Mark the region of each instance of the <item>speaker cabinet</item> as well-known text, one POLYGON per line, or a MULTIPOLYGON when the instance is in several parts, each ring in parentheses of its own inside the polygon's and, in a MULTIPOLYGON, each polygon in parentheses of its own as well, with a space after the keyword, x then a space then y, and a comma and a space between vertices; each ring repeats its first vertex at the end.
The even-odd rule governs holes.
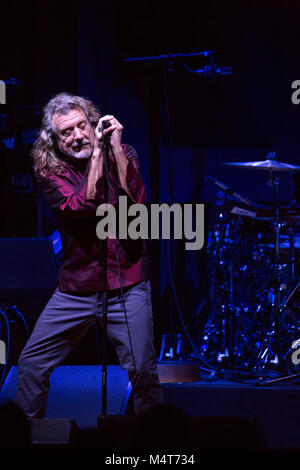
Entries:
POLYGON ((78 437, 80 432, 80 429, 75 421, 70 419, 31 419, 31 440, 32 448, 38 449, 71 448, 78 437))

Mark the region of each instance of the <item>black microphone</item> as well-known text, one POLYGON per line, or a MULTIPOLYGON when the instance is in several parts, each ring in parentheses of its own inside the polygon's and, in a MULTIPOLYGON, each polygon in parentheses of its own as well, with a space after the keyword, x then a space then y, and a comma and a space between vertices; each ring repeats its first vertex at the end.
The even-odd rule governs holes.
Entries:
POLYGON ((110 121, 106 120, 103 120, 101 123, 101 129, 102 135, 104 140, 109 140, 110 138, 110 134, 106 134, 105 136, 104 131, 104 130, 110 127, 111 125, 110 121))

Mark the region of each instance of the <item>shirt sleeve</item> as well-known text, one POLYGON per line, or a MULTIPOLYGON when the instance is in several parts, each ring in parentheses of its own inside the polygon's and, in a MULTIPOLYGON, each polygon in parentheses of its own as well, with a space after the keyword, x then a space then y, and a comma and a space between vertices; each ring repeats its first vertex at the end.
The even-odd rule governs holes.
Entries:
POLYGON ((67 216, 73 218, 85 218, 95 216, 98 205, 103 201, 96 199, 92 201, 86 199, 87 181, 87 177, 84 177, 81 183, 77 184, 70 179, 63 175, 53 175, 53 174, 43 177, 38 174, 36 176, 37 180, 40 185, 43 192, 48 203, 54 211, 58 211, 67 216))
POLYGON ((129 161, 127 168, 126 182, 131 194, 133 198, 135 203, 144 203, 146 199, 146 189, 139 170, 140 166, 139 161, 139 157, 136 151, 131 145, 125 144, 123 147, 124 152, 129 161))
MULTIPOLYGON (((95 216, 97 207, 104 202, 104 175, 99 178, 96 184, 96 195, 94 200, 90 200, 86 199, 87 187, 87 176, 83 176, 82 180, 79 183, 73 180, 67 169, 66 173, 60 175, 56 175, 51 173, 45 176, 36 173, 36 178, 43 192, 48 203, 54 211, 71 218, 86 218, 95 216)), ((134 201, 138 203, 143 203, 146 199, 146 190, 143 181, 139 172, 139 158, 135 149, 127 144, 123 144, 123 150, 129 161, 127 168, 127 185, 134 201)), ((120 189, 111 188, 111 204, 117 204, 120 189)))

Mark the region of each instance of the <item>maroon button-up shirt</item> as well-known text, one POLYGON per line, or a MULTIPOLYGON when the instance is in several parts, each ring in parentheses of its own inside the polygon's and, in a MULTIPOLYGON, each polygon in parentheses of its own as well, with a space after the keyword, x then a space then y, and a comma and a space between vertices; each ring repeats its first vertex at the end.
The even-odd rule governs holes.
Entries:
MULTIPOLYGON (((97 192, 95 200, 86 200, 87 180, 87 160, 78 160, 78 163, 68 163, 63 174, 57 175, 48 172, 46 178, 37 173, 36 177, 45 195, 47 201, 54 211, 57 219, 58 227, 61 237, 63 253, 63 261, 60 267, 58 277, 60 291, 68 293, 89 293, 102 292, 104 288, 103 263, 103 241, 96 236, 96 225, 101 219, 95 215, 97 207, 104 202, 104 194, 105 174, 96 183, 97 192)), ((142 239, 134 240, 116 240, 107 238, 107 290, 120 288, 116 249, 118 253, 122 287, 128 286, 143 280, 147 280, 149 276, 145 243, 142 239)), ((129 161, 127 168, 127 184, 134 201, 128 196, 128 208, 134 202, 141 203, 145 202, 146 190, 138 169, 138 158, 135 148, 123 143, 123 150, 129 161)), ((110 203, 117 207, 119 195, 126 195, 119 181, 116 164, 109 160, 110 191, 110 203)))

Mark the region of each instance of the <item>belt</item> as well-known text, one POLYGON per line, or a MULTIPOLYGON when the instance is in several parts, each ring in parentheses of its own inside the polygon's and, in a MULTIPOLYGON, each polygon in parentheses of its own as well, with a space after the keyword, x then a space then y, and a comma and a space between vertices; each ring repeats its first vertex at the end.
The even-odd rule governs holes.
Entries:
MULTIPOLYGON (((111 289, 107 291, 107 299, 110 299, 116 297, 121 297, 123 292, 123 295, 128 291, 138 284, 140 283, 138 282, 135 283, 127 286, 122 287, 122 291, 121 288, 111 289)), ((98 296, 101 297, 103 296, 103 292, 97 292, 98 296)))

